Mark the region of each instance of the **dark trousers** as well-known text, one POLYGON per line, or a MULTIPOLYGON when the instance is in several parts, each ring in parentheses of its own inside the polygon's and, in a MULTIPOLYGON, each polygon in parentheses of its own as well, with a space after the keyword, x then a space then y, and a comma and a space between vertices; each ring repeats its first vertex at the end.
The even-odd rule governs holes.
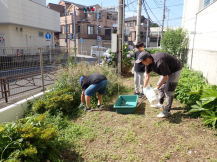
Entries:
POLYGON ((170 112, 172 105, 174 97, 175 90, 177 86, 179 78, 181 71, 182 70, 178 71, 169 75, 169 78, 167 82, 160 87, 159 92, 160 99, 159 100, 160 104, 163 104, 165 99, 166 99, 166 105, 164 107, 164 112, 170 112))

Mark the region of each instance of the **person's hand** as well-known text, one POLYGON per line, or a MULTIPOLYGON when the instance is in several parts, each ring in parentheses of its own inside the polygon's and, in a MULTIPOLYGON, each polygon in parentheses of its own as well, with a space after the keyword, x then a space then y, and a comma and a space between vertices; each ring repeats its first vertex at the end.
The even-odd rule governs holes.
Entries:
POLYGON ((154 90, 155 92, 159 92, 159 88, 157 87, 155 87, 154 90))

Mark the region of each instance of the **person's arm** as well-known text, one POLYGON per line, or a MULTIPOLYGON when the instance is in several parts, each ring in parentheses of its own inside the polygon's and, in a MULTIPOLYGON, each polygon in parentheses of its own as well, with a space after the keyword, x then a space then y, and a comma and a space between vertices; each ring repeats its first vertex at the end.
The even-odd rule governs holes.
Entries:
POLYGON ((164 83, 168 81, 169 77, 168 75, 164 76, 161 76, 157 84, 157 87, 155 88, 159 89, 164 83))
POLYGON ((157 84, 157 87, 155 88, 159 89, 164 83, 168 81, 169 77, 170 72, 171 73, 169 68, 167 64, 164 62, 162 62, 159 66, 159 68, 161 72, 162 75, 159 80, 157 84))
POLYGON ((144 84, 144 88, 146 88, 148 86, 150 78, 150 73, 147 73, 146 71, 145 75, 144 84))

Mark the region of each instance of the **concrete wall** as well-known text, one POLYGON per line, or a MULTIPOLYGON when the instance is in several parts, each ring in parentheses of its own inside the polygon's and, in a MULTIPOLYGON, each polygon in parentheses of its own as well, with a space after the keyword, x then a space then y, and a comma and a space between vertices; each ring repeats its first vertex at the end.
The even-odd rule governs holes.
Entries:
POLYGON ((203 8, 202 0, 194 0, 196 1, 189 0, 185 0, 184 3, 184 10, 182 24, 183 28, 188 31, 189 41, 189 42, 188 64, 194 69, 202 72, 203 74, 207 79, 210 84, 217 84, 217 48, 216 44, 217 40, 217 31, 216 27, 217 25, 217 21, 215 21, 217 16, 217 2, 215 2, 209 6, 205 8, 203 8))
POLYGON ((59 26, 59 22, 60 14, 57 12, 47 8, 46 7, 36 3, 29 0, 6 0, 8 1, 3 0, 1 1, 0 2, 0 24, 17 24, 25 26, 43 29, 54 31, 58 31, 60 30, 59 26))
MULTIPOLYGON (((49 32, 53 34, 53 32, 46 30, 35 28, 28 27, 20 25, 15 25, 11 24, 9 25, 5 24, 1 25, 0 23, 0 35, 4 35, 5 43, 0 43, 0 47, 4 47, 9 48, 7 47, 17 48, 15 47, 24 48, 31 48, 44 47, 49 46, 50 41, 46 41, 45 36, 46 33, 49 32), (39 32, 41 32, 42 36, 39 36, 39 32)), ((53 45, 53 41, 51 41, 51 45, 53 45)))
POLYGON ((42 92, 40 93, 39 93, 33 96, 26 99, 20 101, 16 103, 1 109, 0 110, 0 123, 7 122, 15 121, 16 120, 23 117, 24 114, 26 110, 27 106, 27 102, 35 99, 43 95, 44 93, 42 92))
POLYGON ((46 6, 46 0, 31 0, 34 2, 40 4, 44 6, 46 6))

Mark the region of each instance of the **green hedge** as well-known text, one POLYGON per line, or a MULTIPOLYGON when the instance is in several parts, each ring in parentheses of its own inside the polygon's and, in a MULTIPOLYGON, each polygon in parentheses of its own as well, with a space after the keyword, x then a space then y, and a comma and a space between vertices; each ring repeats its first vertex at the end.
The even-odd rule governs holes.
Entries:
POLYGON ((193 105, 200 99, 201 93, 198 93, 204 86, 207 86, 207 84, 201 73, 189 70, 189 69, 185 67, 182 71, 181 74, 179 82, 175 92, 175 96, 181 103, 185 104, 189 107, 193 105), (193 93, 193 92, 197 92, 197 93, 193 93))

